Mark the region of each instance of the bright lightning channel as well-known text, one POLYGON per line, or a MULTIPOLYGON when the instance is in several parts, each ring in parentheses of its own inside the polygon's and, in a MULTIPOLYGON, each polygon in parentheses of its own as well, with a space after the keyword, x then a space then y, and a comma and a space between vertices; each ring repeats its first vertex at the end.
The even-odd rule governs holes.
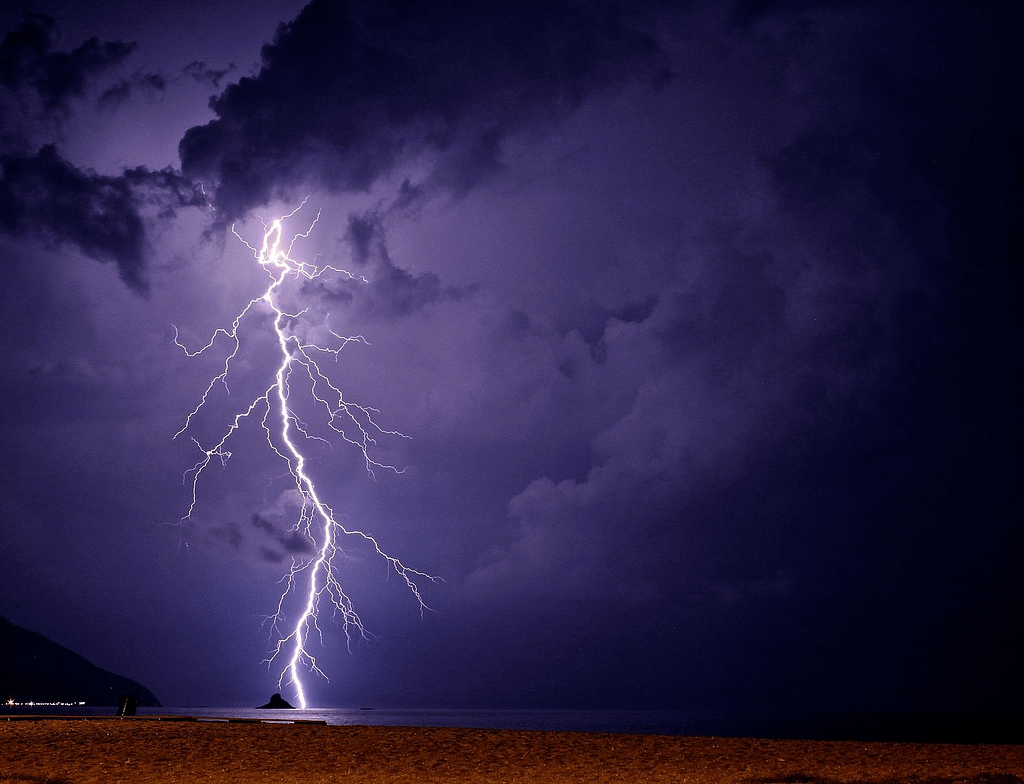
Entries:
POLYGON ((327 329, 334 341, 329 345, 318 345, 297 334, 296 327, 308 308, 289 314, 282 305, 284 283, 291 279, 300 283, 329 273, 353 279, 353 274, 333 266, 299 261, 291 256, 296 241, 308 237, 320 218, 319 212, 307 229, 283 243, 283 221, 295 215, 305 205, 305 200, 293 212, 265 223, 260 247, 253 247, 232 228, 234 235, 253 252, 255 260, 271 278, 267 288, 237 313, 229 328, 218 328, 205 345, 192 351, 182 343, 176 326, 174 343, 190 357, 201 355, 223 339, 231 348, 219 372, 212 380, 174 438, 184 435, 220 385, 228 395, 228 376, 241 348, 240 328, 247 315, 256 310, 269 311, 278 352, 276 370, 264 391, 236 410, 231 422, 212 446, 203 446, 195 436, 191 438, 204 455, 183 477, 191 486, 191 501, 182 522, 189 520, 198 505, 200 479, 214 462, 224 465, 231 456, 227 443, 247 419, 258 418, 270 450, 284 461, 300 499, 298 518, 292 527, 309 537, 314 555, 305 559, 293 558, 275 614, 267 619, 277 639, 266 664, 284 660, 277 687, 292 686, 300 708, 308 707, 301 677, 305 670, 324 676, 307 644, 314 633, 323 642, 317 618, 325 602, 339 615, 349 645, 354 632, 366 639, 368 633, 342 585, 337 561, 345 558, 338 545, 343 538, 360 538, 403 580, 423 613, 427 609, 417 581, 440 579, 410 568, 383 551, 374 536, 342 526, 333 508, 324 501, 307 466, 308 460, 301 447, 305 440, 330 442, 310 432, 309 426, 300 419, 290 401, 293 375, 304 376, 313 403, 329 429, 360 451, 370 476, 378 469, 401 473, 400 469, 372 457, 376 435, 408 438, 400 432, 382 428, 376 421, 377 409, 350 403, 322 367, 323 359, 334 358, 351 342, 367 343, 361 335, 346 337, 327 329), (285 613, 286 600, 295 593, 301 609, 297 618, 289 625, 285 613))

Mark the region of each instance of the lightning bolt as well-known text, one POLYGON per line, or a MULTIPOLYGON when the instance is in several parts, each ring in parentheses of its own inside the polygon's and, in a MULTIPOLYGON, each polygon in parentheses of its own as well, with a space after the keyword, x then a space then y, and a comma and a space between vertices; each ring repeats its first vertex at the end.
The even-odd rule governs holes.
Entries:
POLYGON ((378 469, 400 473, 403 469, 374 458, 377 436, 408 438, 398 431, 385 429, 377 423, 378 410, 350 402, 325 370, 324 360, 337 359, 349 343, 367 343, 361 335, 343 336, 326 327, 331 342, 323 346, 303 336, 299 327, 308 307, 291 313, 283 306, 285 283, 310 281, 328 274, 357 279, 351 273, 333 266, 297 261, 292 254, 296 241, 308 237, 320 219, 319 212, 305 231, 294 235, 285 245, 283 221, 297 214, 305 202, 283 217, 264 222, 263 238, 258 247, 248 243, 232 228, 232 232, 253 254, 256 262, 270 277, 266 289, 237 312, 229 328, 219 327, 204 346, 193 350, 182 343, 176 326, 174 342, 189 357, 195 357, 224 342, 230 348, 219 372, 211 380, 174 439, 186 434, 219 389, 229 396, 228 379, 242 346, 241 330, 259 311, 270 316, 278 363, 266 388, 238 409, 213 444, 205 446, 194 436, 190 438, 203 453, 198 462, 185 472, 183 480, 191 489, 191 500, 181 523, 190 520, 199 502, 200 480, 213 464, 225 465, 230 457, 229 442, 246 421, 258 420, 270 450, 285 464, 299 498, 297 519, 291 529, 308 537, 314 555, 304 558, 295 557, 282 581, 284 588, 274 614, 267 619, 276 642, 265 664, 283 663, 277 687, 292 686, 300 708, 308 707, 301 677, 306 670, 327 678, 309 649, 314 635, 323 643, 318 617, 326 605, 339 617, 349 646, 355 633, 365 639, 369 634, 341 582, 339 562, 346 558, 338 543, 358 539, 402 579, 419 606, 421 617, 427 608, 419 586, 422 581, 441 582, 438 578, 410 568, 384 551, 374 537, 362 531, 345 528, 317 488, 303 448, 308 440, 331 445, 331 438, 341 439, 360 451, 371 478, 378 469), (301 419, 291 401, 293 386, 308 392, 330 439, 314 434, 311 426, 301 419), (285 608, 290 598, 300 606, 297 617, 288 624, 285 608))

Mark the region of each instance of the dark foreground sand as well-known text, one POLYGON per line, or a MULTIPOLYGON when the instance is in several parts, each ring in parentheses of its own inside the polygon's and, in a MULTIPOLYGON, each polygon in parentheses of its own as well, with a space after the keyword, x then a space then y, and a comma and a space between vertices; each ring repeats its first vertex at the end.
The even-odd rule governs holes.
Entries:
POLYGON ((891 784, 1024 784, 1024 746, 967 745, 758 740, 526 731, 190 722, 131 719, 0 721, 0 783, 90 784, 124 782, 629 782, 783 782, 790 784, 873 782, 891 784))

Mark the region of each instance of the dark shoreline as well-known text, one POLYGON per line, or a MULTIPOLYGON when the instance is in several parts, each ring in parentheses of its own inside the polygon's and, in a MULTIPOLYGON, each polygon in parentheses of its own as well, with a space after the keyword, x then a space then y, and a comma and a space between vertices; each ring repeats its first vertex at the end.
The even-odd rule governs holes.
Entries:
MULTIPOLYGON (((274 712, 237 708, 166 707, 140 710, 137 719, 161 718, 166 721, 298 722, 346 726, 446 727, 463 729, 545 731, 820 741, 1024 745, 1024 712, 879 712, 747 714, 641 711, 446 710, 380 709, 370 712, 356 708, 274 712)), ((116 718, 115 709, 107 707, 83 707, 56 709, 50 706, 0 706, 0 721, 10 717, 28 719, 48 717, 116 718)))

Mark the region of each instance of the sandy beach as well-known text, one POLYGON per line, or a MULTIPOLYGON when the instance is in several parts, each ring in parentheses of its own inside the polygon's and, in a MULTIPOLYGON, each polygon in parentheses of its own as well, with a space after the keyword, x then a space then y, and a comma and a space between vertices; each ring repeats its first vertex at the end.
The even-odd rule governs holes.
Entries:
POLYGON ((237 782, 673 782, 785 782, 789 784, 871 782, 881 784, 1024 784, 1024 746, 794 741, 528 731, 171 721, 149 719, 0 721, 0 783, 81 784, 127 782, 224 781, 237 782))

